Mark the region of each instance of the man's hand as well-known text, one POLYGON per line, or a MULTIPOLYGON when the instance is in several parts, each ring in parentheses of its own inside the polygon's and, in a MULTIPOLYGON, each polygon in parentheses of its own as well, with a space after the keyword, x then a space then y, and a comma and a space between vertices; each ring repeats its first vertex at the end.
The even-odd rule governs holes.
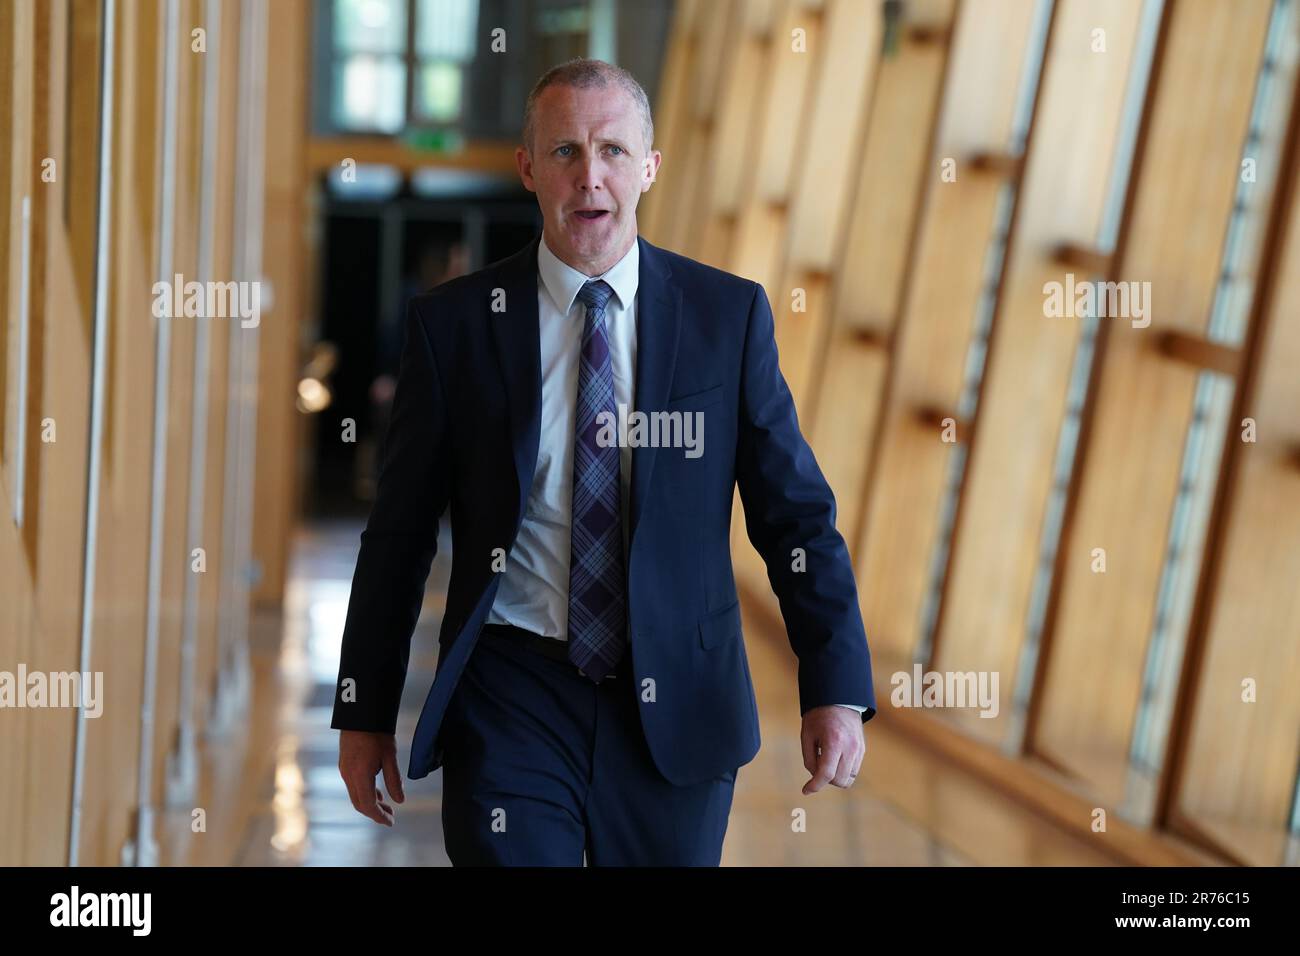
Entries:
POLYGON ((804 766, 813 776, 804 786, 802 792, 807 794, 819 791, 828 783, 843 788, 851 787, 859 771, 866 749, 861 715, 851 708, 838 705, 814 707, 804 714, 802 722, 801 739, 804 766))
POLYGON ((383 794, 375 786, 376 775, 382 770, 389 795, 393 801, 400 804, 404 801, 401 776, 396 759, 395 735, 378 732, 342 730, 340 734, 339 753, 339 771, 347 787, 352 804, 358 812, 383 825, 393 826, 394 812, 391 806, 383 802, 383 794))

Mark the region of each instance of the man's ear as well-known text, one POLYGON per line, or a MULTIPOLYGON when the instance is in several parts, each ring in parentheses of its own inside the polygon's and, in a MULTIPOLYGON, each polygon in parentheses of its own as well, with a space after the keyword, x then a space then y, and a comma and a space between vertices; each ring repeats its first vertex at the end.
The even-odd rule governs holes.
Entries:
POLYGON ((657 172, 662 160, 662 156, 661 152, 656 150, 651 152, 647 157, 648 169, 648 179, 643 179, 642 192, 647 192, 657 177, 657 172))
POLYGON ((521 146, 516 149, 515 156, 517 167, 522 183, 529 192, 536 192, 532 171, 532 161, 531 156, 525 147, 521 146))

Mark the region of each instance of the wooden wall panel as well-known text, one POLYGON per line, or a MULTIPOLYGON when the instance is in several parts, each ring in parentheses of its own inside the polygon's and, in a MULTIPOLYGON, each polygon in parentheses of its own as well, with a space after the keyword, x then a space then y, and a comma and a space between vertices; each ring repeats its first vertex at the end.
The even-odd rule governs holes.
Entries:
POLYGON ((78 143, 78 150, 66 156, 61 168, 67 184, 64 207, 58 217, 66 223, 72 240, 73 266, 80 314, 83 318, 83 337, 90 342, 92 313, 92 286, 94 274, 96 195, 98 180, 97 124, 99 113, 99 52, 102 41, 102 0, 72 0, 67 6, 66 17, 69 33, 64 74, 67 80, 66 99, 69 126, 82 131, 84 142, 78 143))
POLYGON ((791 194, 790 242, 786 267, 791 272, 831 270, 835 264, 848 209, 843 197, 851 194, 862 130, 866 123, 879 56, 882 27, 880 10, 851 0, 829 0, 817 45, 803 55, 815 58, 816 80, 800 140, 800 153, 791 194))
MULTIPOLYGON (((701 7, 697 15, 689 89, 681 138, 676 143, 678 154, 675 187, 667 194, 669 203, 664 240, 668 248, 697 250, 706 220, 711 182, 708 171, 712 165, 720 132, 714 128, 718 120, 718 97, 724 78, 730 75, 739 46, 736 27, 741 9, 738 0, 718 0, 701 7)), ((661 166, 661 174, 667 174, 666 168, 661 166)))
POLYGON ((735 48, 727 60, 727 68, 721 80, 716 122, 710 130, 710 146, 700 173, 704 180, 689 246, 682 251, 702 261, 721 268, 728 259, 742 196, 751 166, 749 151, 755 138, 754 128, 760 118, 760 99, 753 93, 762 87, 764 66, 771 51, 770 28, 756 12, 766 7, 741 7, 745 15, 728 41, 735 48))
POLYGON ((864 342, 848 336, 839 337, 827 354, 819 382, 821 392, 820 411, 811 430, 804 428, 825 477, 836 498, 836 525, 846 542, 855 542, 861 516, 862 490, 865 486, 870 446, 878 425, 879 398, 888 367, 888 353, 875 342, 864 342))
POLYGON ((781 282, 774 296, 782 304, 774 305, 782 369, 797 406, 803 407, 819 342, 830 322, 824 293, 842 250, 848 209, 843 197, 852 195, 858 171, 856 160, 867 122, 881 46, 882 22, 880 8, 850 0, 829 0, 817 42, 804 56, 815 57, 815 80, 799 141, 801 148, 794 174, 787 224, 788 234, 781 282), (808 290, 807 311, 792 311, 790 294, 796 287, 808 290))
MULTIPOLYGON (((1295 862, 1292 823, 1296 768, 1300 763, 1300 697, 1291 692, 1300 662, 1300 510, 1290 505, 1300 497, 1300 433, 1294 412, 1300 405, 1300 324, 1294 319, 1300 312, 1300 97, 1300 43, 1275 42, 1270 72, 1279 105, 1290 110, 1290 129, 1265 125, 1253 154, 1278 146, 1276 190, 1259 180, 1263 193, 1277 196, 1253 305, 1254 318, 1242 349, 1247 364, 1228 421, 1219 495, 1209 533, 1199 606, 1193 614, 1182 677, 1187 687, 1174 713, 1167 797, 1175 830, 1195 836, 1202 845, 1228 847, 1241 862, 1270 866, 1295 862), (1245 441, 1244 419, 1256 426, 1255 441, 1245 441)), ((1293 38, 1299 18, 1292 8, 1290 23, 1272 27, 1293 38)))
POLYGON ((16 35, 15 4, 2 4, 0 8, 0 131, 3 135, 0 139, 0 224, 0 277, 4 281, 0 288, 0 475, 4 474, 8 463, 9 381, 9 353, 10 325, 13 308, 11 302, 19 291, 12 280, 11 265, 12 234, 15 226, 13 214, 13 176, 14 154, 20 142, 16 134, 16 120, 24 114, 15 102, 16 82, 19 78, 15 59, 16 35))
MULTIPOLYGON (((8 135, 0 144, 5 155, 0 171, 5 176, 0 183, 8 215, 0 228, 4 235, 2 249, 5 253, 3 297, 5 325, 3 329, 4 368, 0 373, 0 384, 4 385, 4 418, 1 426, 3 441, 0 445, 0 478, 8 491, 8 501, 12 502, 19 489, 17 466, 19 459, 17 446, 19 403, 17 399, 20 340, 21 254, 24 228, 21 211, 24 197, 29 195, 32 154, 32 107, 34 92, 34 48, 35 14, 32 2, 16 2, 7 11, 0 27, 6 30, 5 54, 9 67, 4 94, 13 111, 5 119, 8 135)), ((12 515, 13 505, 5 509, 12 515)))
MULTIPOLYGON (((31 555, 25 537, 13 518, 18 486, 18 416, 21 406, 19 399, 21 250, 23 241, 22 202, 31 189, 34 84, 36 69, 34 51, 36 16, 32 0, 17 0, 0 13, 0 65, 6 68, 0 87, 0 107, 9 107, 0 119, 6 134, 0 141, 0 190, 8 215, 2 223, 0 274, 5 279, 0 289, 4 369, 0 374, 4 415, 0 428, 0 488, 3 492, 0 516, 0 571, 5 582, 5 599, 0 605, 0 660, 5 670, 16 671, 18 662, 25 662, 39 639, 36 633, 37 612, 31 555)), ((0 766, 13 769, 14 779, 23 780, 31 761, 31 743, 36 712, 29 709, 0 710, 0 766)), ((19 834, 18 838, 0 843, 0 865, 16 865, 26 860, 27 799, 25 786, 0 788, 0 821, 5 833, 19 834)))
MULTIPOLYGON (((27 244, 27 276, 25 350, 27 408, 22 432, 24 448, 22 497, 22 526, 24 542, 33 564, 33 578, 39 581, 43 512, 41 426, 44 415, 43 389, 46 382, 46 336, 47 298, 44 283, 51 229, 65 231, 65 240, 75 235, 75 230, 60 230, 60 219, 47 216, 47 201, 52 191, 62 196, 76 189, 65 164, 60 180, 64 185, 42 182, 43 161, 52 154, 52 127, 58 122, 51 115, 52 96, 51 29, 55 11, 37 5, 33 22, 33 47, 32 106, 35 118, 31 127, 30 158, 25 170, 24 194, 30 198, 27 224, 23 227, 27 244)), ((86 85, 82 70, 77 85, 86 85)), ((66 88, 63 82, 57 82, 60 93, 66 88)))
MULTIPOLYGON (((227 423, 232 399, 228 385, 230 378, 230 339, 223 326, 215 326, 210 341, 209 384, 205 495, 206 501, 202 537, 208 571, 203 575, 199 592, 199 623, 196 659, 196 710, 202 727, 214 709, 219 665, 219 626, 222 588, 221 569, 226 566, 223 536, 223 477, 226 472, 227 423)), ((222 2, 219 23, 220 91, 215 174, 217 179, 213 229, 213 275, 231 277, 234 268, 235 234, 234 207, 238 189, 237 162, 238 104, 240 5, 222 2)))
POLYGON ((795 176, 796 160, 800 131, 806 115, 818 65, 817 58, 809 55, 807 51, 820 49, 824 32, 824 17, 819 9, 788 1, 775 18, 767 67, 771 80, 765 99, 756 161, 755 199, 771 203, 787 203, 795 176), (805 52, 795 50, 796 30, 802 39, 805 52))
MULTIPOLYGON (((9 148, 0 147, 0 273, 4 280, 0 288, 0 501, 8 509, 14 492, 8 474, 8 428, 10 384, 8 374, 10 328, 14 287, 11 276, 10 236, 12 231, 12 133, 15 110, 13 106, 15 27, 15 5, 0 5, 0 140, 9 148)), ((4 602, 0 602, 0 660, 17 660, 19 642, 27 632, 31 615, 31 572, 24 573, 21 534, 8 522, 0 522, 0 573, 9 584, 4 602)), ((0 733, 0 766, 17 770, 24 751, 16 734, 17 722, 5 721, 6 733, 0 733)), ((0 826, 8 833, 18 823, 21 807, 13 796, 0 792, 0 826)), ((0 865, 14 865, 20 859, 19 850, 11 845, 0 847, 0 865)))
MULTIPOLYGON (((266 209, 264 230, 264 273, 274 295, 260 325, 261 339, 256 492, 253 523, 253 550, 263 575, 253 595, 260 604, 279 605, 285 589, 289 547, 303 494, 297 465, 306 419, 295 409, 296 389, 300 367, 299 332, 305 320, 306 286, 306 250, 302 223, 306 220, 304 143, 300 129, 283 121, 286 116, 306 116, 308 105, 309 48, 305 41, 278 43, 268 66, 266 148, 266 209)), ((307 37, 311 4, 294 0, 269 9, 271 37, 307 37)))
POLYGON ((139 752, 143 654, 146 625, 150 475, 154 370, 152 295, 156 222, 140 218, 140 206, 157 207, 149 197, 157 191, 157 155, 161 133, 162 19, 154 4, 118 4, 115 92, 114 168, 136 172, 131 176, 119 175, 111 210, 110 275, 107 348, 113 359, 105 384, 105 442, 100 489, 91 667, 105 673, 104 716, 87 723, 79 862, 86 865, 116 865, 133 834, 139 752))
MULTIPOLYGON (((676 149, 686 127, 687 98, 690 64, 694 54, 693 23, 698 5, 697 0, 683 0, 675 5, 659 88, 652 103, 655 132, 653 148, 662 151, 664 162, 675 161, 676 149)), ((663 185, 665 175, 674 171, 661 166, 656 182, 639 200, 637 212, 639 232, 658 244, 662 235, 661 223, 665 220, 665 191, 672 191, 672 187, 663 185)))
MULTIPOLYGON (((162 539, 154 701, 151 786, 147 798, 155 808, 166 803, 165 776, 168 755, 175 744, 175 731, 179 721, 179 655, 183 621, 185 578, 192 573, 187 534, 194 385, 194 347, 197 322, 207 322, 221 329, 231 320, 219 318, 191 318, 184 315, 163 320, 170 324, 165 415, 162 539)), ((191 31, 203 22, 199 0, 180 0, 177 22, 176 107, 175 142, 166 144, 173 152, 175 166, 174 221, 170 259, 172 273, 181 275, 184 282, 204 279, 198 271, 199 185, 198 181, 202 123, 202 92, 204 53, 193 52, 191 31)))
POLYGON ((899 27, 898 50, 882 57, 866 135, 863 142, 856 196, 848 221, 842 261, 837 274, 837 313, 847 329, 869 329, 884 338, 891 334, 897 316, 906 267, 912 250, 910 241, 930 168, 932 141, 947 54, 947 39, 954 27, 955 0, 934 0, 925 4, 909 4, 899 27))
POLYGON ((1158 334, 1174 330, 1203 334, 1210 313, 1270 11, 1268 3, 1227 6, 1208 0, 1180 0, 1171 8, 1166 49, 1162 56, 1125 256, 1116 273, 1124 280, 1150 282, 1151 324, 1141 329, 1126 321, 1112 321, 1097 383, 1095 417, 1061 584, 1059 615, 1049 648, 1033 748, 1081 776, 1100 796, 1117 803, 1124 799, 1131 735, 1192 405, 1197 370, 1170 360, 1155 348, 1158 334), (1092 549, 1106 548, 1107 572, 1092 571, 1092 549))
MULTIPOLYGON (((98 98, 97 51, 81 49, 75 40, 69 48, 67 8, 39 4, 35 10, 34 63, 36 71, 32 160, 27 169, 32 206, 29 347, 30 406, 27 425, 28 487, 37 494, 25 493, 24 531, 32 548, 37 624, 23 658, 30 670, 47 673, 78 671, 80 607, 83 574, 85 481, 88 447, 89 343, 78 285, 90 282, 77 253, 94 223, 86 217, 64 217, 65 204, 76 200, 82 180, 94 178, 68 162, 71 142, 94 158, 97 148, 97 110, 59 109, 54 104, 82 100, 95 104, 98 98), (55 159, 55 182, 42 182, 42 160, 55 159), (88 56, 84 69, 68 71, 68 54, 88 56), (44 442, 42 421, 52 422, 54 441, 44 442), (90 86, 73 92, 67 89, 67 80, 90 86)), ((23 862, 58 865, 66 861, 71 792, 66 788, 49 789, 47 781, 67 779, 73 762, 76 715, 66 709, 31 711, 25 743, 28 753, 24 786, 23 862)), ((82 25, 83 32, 97 37, 99 24, 82 25)))
MULTIPOLYGON (((57 706, 0 709, 0 775, 14 784, 0 791, 1 864, 102 865, 150 861, 161 812, 170 796, 165 775, 184 706, 192 706, 201 732, 211 712, 218 668, 218 624, 231 640, 245 640, 246 624, 219 594, 247 594, 224 555, 232 535, 246 561, 250 530, 228 520, 227 455, 234 411, 249 397, 230 388, 230 318, 172 318, 165 386, 159 397, 165 430, 155 435, 155 279, 199 279, 201 155, 214 154, 213 273, 229 277, 264 227, 260 208, 240 222, 234 213, 265 145, 258 123, 273 131, 277 207, 274 279, 283 281, 275 328, 254 383, 274 398, 260 434, 245 417, 238 500, 258 503, 273 587, 282 587, 284 556, 294 511, 297 418, 292 401, 301 303, 301 173, 286 158, 303 155, 304 125, 283 121, 306 96, 306 4, 298 0, 275 7, 280 32, 294 37, 270 74, 260 41, 241 53, 240 10, 264 11, 262 4, 177 0, 178 75, 164 82, 164 25, 171 0, 141 0, 113 5, 112 174, 100 177, 101 58, 108 5, 101 0, 48 3, 17 0, 0 5, 0 209, 0 343, 3 437, 0 471, 4 516, 0 521, 0 670, 67 673, 81 670, 83 576, 86 563, 95 335, 105 337, 102 422, 93 549, 88 670, 103 675, 100 717, 57 706), (208 550, 208 571, 194 594, 198 607, 194 694, 182 701, 179 654, 190 562, 189 497, 193 443, 202 440, 208 452, 199 536, 208 550), (151 504, 160 503, 159 613, 152 685, 146 687, 151 504), (203 78, 208 55, 219 58, 221 99, 214 141, 202 142, 203 78), (164 147, 177 157, 171 243, 162 250, 159 216, 164 147), (28 476, 21 522, 15 520, 20 371, 26 382, 24 475, 28 476), (191 49, 192 31, 211 12, 219 16, 226 41, 205 51, 191 49), (211 388, 206 435, 193 429, 195 383, 207 375, 211 388), (204 366, 195 366, 198 321, 220 325, 204 366), (27 277, 28 341, 18 348, 19 279, 27 277), (164 143, 163 93, 176 94, 176 123, 164 143), (155 441, 163 450, 164 486, 153 488, 151 470, 155 441), (99 202, 108 197, 107 249, 99 248, 99 202), (106 313, 95 316, 97 272, 106 285, 106 313), (254 477, 252 444, 260 438, 268 446, 254 477), (152 691, 152 728, 143 723, 147 689, 152 691), (151 761, 141 801, 142 753, 151 761), (46 158, 55 161, 53 180, 42 179, 46 158), (274 82, 273 112, 262 98, 274 82), (41 440, 48 419, 55 438, 41 440)), ((225 863, 230 846, 199 855, 207 863, 225 863)))
POLYGON ((977 169, 972 161, 978 156, 1005 154, 1011 139, 1014 110, 1026 59, 1034 54, 1030 44, 1038 6, 1033 0, 1002 0, 996 3, 962 4, 957 15, 936 141, 935 161, 927 172, 925 201, 916 250, 898 326, 892 377, 868 480, 862 538, 856 548, 860 602, 876 660, 910 667, 939 521, 939 506, 949 460, 958 447, 941 441, 940 428, 921 415, 928 409, 955 411, 961 390, 968 346, 985 275, 985 261, 1005 180, 996 172, 977 169), (955 181, 942 182, 943 160, 953 160, 957 173, 955 181))
POLYGON ((755 132, 757 140, 739 199, 733 243, 726 268, 762 285, 774 300, 783 253, 793 167, 800 126, 814 74, 815 62, 806 54, 792 50, 792 33, 800 29, 812 49, 820 36, 822 19, 787 1, 775 13, 764 62, 765 86, 755 132))
POLYGON ((944 670, 997 672, 1000 676, 998 717, 990 719, 968 711, 953 711, 952 717, 969 715, 966 731, 1000 741, 1014 714, 1012 699, 1063 424, 1072 369, 1085 323, 1082 317, 1046 317, 1044 284, 1065 281, 1066 268, 1055 261, 1054 251, 1062 245, 1093 247, 1099 239, 1109 189, 1114 161, 1143 5, 1124 0, 1062 0, 1056 10, 997 311, 995 315, 955 529, 940 628, 936 639, 935 666, 944 670), (1105 30, 1105 52, 1093 52, 1093 30, 1105 30))
POLYGON ((837 500, 837 525, 852 551, 857 540, 871 446, 875 437, 888 368, 899 295, 909 255, 921 188, 927 171, 954 3, 939 0, 907 8, 899 25, 896 51, 882 56, 860 154, 862 158, 842 249, 836 256, 828 327, 812 363, 818 371, 803 412, 804 428, 837 500))

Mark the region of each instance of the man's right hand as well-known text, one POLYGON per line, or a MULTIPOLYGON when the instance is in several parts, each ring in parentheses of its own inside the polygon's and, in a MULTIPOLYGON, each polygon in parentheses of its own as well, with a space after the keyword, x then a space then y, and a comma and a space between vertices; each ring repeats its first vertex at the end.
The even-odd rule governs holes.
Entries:
POLYGON ((376 775, 382 770, 390 798, 396 803, 404 802, 401 775, 397 764, 395 736, 387 733, 350 730, 341 730, 339 746, 339 771, 347 787, 352 804, 358 812, 383 825, 393 826, 394 812, 391 806, 383 802, 383 794, 375 785, 376 775))

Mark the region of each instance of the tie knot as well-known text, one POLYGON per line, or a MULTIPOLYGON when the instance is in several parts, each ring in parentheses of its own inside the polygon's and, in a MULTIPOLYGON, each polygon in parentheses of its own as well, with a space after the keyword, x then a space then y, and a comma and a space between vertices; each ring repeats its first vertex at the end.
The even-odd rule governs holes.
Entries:
POLYGON ((612 287, 602 280, 590 280, 583 285, 578 294, 579 299, 590 311, 602 311, 613 293, 612 287))

